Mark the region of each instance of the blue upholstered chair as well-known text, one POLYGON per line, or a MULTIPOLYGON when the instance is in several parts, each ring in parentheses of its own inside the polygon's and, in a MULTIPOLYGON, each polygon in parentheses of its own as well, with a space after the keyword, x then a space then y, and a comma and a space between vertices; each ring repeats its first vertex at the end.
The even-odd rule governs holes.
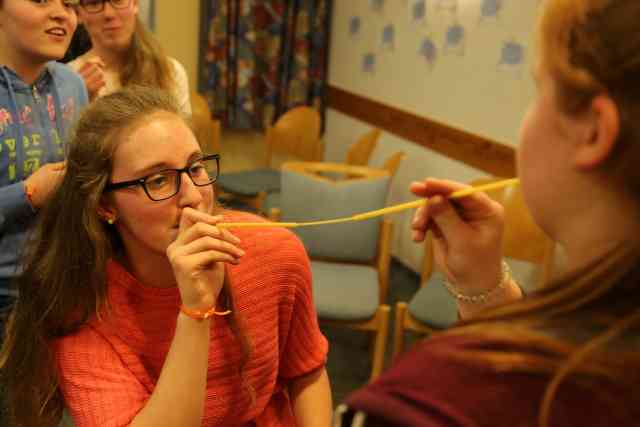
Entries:
MULTIPOLYGON (((281 116, 274 125, 267 128, 265 136, 265 148, 266 154, 265 167, 253 170, 228 173, 222 173, 217 182, 218 195, 221 200, 236 200, 244 203, 261 212, 266 211, 264 207, 265 201, 270 195, 280 193, 280 174, 279 163, 283 160, 294 160, 317 161, 322 157, 322 146, 320 137, 321 125, 321 119, 319 113, 311 107, 301 106, 292 109, 281 116)), ((277 205, 277 201, 270 200, 270 204, 277 205)))
MULTIPOLYGON (((366 221, 311 227, 303 227, 294 229, 303 242, 310 257, 313 277, 313 292, 316 309, 321 322, 349 327, 374 333, 371 379, 375 378, 382 371, 388 331, 390 306, 386 305, 390 256, 391 222, 377 218, 366 221)), ((272 219, 297 222, 330 219, 348 216, 384 207, 388 189, 389 173, 383 170, 335 164, 294 162, 284 164, 282 172, 281 210, 273 212, 272 219), (346 173, 350 178, 337 180, 328 177, 322 173, 335 176, 346 173)))
MULTIPOLYGON (((536 225, 530 215, 522 197, 521 190, 517 187, 495 191, 489 194, 493 199, 498 201, 505 207, 505 225, 503 247, 505 259, 510 267, 512 276, 525 292, 532 290, 549 279, 552 273, 554 244, 536 225)), ((409 303, 399 301, 396 305, 394 325, 394 357, 404 350, 405 331, 409 331, 423 335, 447 328, 455 323, 458 319, 456 302, 443 285, 443 274, 433 269, 432 238, 428 235, 425 242, 425 251, 421 276, 421 286, 409 303)), ((493 179, 483 179, 471 183, 475 185, 486 183, 493 179)))

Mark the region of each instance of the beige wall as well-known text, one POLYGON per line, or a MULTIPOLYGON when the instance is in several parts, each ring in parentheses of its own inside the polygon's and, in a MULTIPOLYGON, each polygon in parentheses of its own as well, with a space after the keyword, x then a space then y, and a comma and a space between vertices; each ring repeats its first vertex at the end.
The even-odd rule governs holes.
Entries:
POLYGON ((199 15, 200 0, 156 0, 156 28, 155 33, 167 53, 182 63, 186 70, 189 78, 190 88, 194 91, 197 87, 198 45, 200 20, 199 15))

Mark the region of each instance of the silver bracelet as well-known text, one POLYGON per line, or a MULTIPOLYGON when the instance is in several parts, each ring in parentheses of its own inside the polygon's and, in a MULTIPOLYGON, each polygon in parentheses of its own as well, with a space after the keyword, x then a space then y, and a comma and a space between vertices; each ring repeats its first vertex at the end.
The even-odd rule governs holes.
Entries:
POLYGON ((445 278, 444 281, 444 285, 451 295, 458 300, 468 303, 477 304, 485 303, 488 300, 503 290, 509 282, 511 278, 511 272, 509 266, 506 261, 502 260, 502 276, 498 285, 486 292, 476 295, 467 295, 462 293, 452 284, 445 278))

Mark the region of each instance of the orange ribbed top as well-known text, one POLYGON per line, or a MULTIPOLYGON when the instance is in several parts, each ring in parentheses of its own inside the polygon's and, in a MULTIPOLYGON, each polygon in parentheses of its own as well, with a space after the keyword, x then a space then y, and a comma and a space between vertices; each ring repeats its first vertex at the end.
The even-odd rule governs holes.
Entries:
MULTIPOLYGON (((244 318, 248 334, 253 346, 252 356, 245 368, 246 376, 256 391, 256 401, 253 407, 238 370, 241 349, 224 316, 211 319, 211 337, 206 397, 203 426, 246 426, 254 422, 258 426, 294 426, 295 422, 285 389, 289 380, 324 366, 328 349, 327 341, 320 332, 313 303, 309 262, 301 242, 289 231, 278 228, 260 229, 240 229, 232 231, 243 241, 239 246, 247 252, 238 266, 229 265, 227 271, 235 293, 238 310, 244 318)), ((111 261, 108 266, 108 296, 112 311, 104 314, 101 320, 94 319, 76 334, 62 338, 55 343, 61 387, 66 403, 78 427, 107 427, 128 425, 149 398, 157 381, 174 334, 181 299, 177 288, 152 288, 140 283, 118 263, 111 261)), ((228 221, 256 221, 257 217, 247 214, 227 213, 228 221)))

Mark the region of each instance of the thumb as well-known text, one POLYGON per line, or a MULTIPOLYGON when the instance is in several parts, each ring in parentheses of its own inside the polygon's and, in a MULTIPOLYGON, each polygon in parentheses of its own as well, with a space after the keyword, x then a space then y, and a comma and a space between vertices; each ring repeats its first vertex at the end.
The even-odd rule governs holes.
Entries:
POLYGON ((448 241, 461 238, 466 231, 468 226, 466 222, 463 220, 458 212, 449 200, 441 196, 435 196, 429 200, 429 209, 432 219, 442 235, 448 241))

